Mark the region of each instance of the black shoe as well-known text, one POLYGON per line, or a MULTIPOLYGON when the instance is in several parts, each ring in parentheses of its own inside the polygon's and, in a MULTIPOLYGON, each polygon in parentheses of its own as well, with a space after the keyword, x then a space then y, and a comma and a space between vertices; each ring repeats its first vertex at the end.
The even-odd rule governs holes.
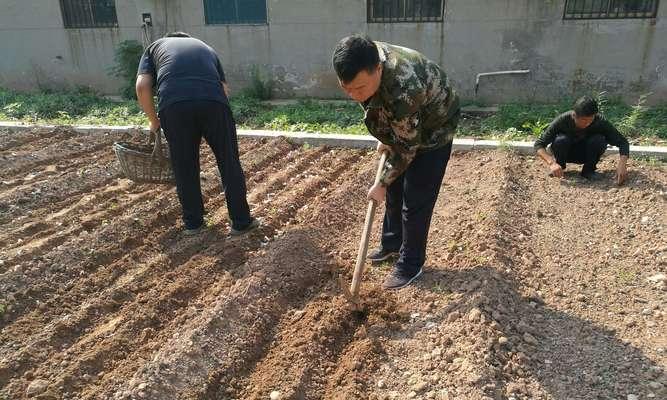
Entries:
POLYGON ((254 230, 255 230, 261 226, 261 223, 259 219, 255 218, 253 218, 253 220, 244 228, 240 229, 236 229, 232 228, 229 233, 233 236, 239 236, 250 232, 254 230))
POLYGON ((390 258, 398 256, 398 251, 389 251, 384 249, 381 247, 371 253, 372 254, 367 255, 367 259, 371 261, 371 263, 379 263, 386 260, 390 259, 390 258))
POLYGON ((422 267, 415 273, 408 273, 398 269, 394 268, 390 274, 386 277, 381 287, 386 290, 395 290, 403 288, 407 286, 420 276, 422 272, 422 267))
POLYGON ((596 181, 601 179, 601 175, 595 171, 593 170, 589 170, 585 171, 583 169, 580 175, 585 179, 589 181, 596 181))

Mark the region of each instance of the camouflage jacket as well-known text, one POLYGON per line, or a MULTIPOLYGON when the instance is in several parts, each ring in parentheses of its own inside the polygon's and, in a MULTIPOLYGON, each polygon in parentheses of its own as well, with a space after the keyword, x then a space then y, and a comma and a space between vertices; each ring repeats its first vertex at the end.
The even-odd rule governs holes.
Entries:
POLYGON ((362 105, 365 112, 364 121, 370 133, 392 150, 384 167, 381 179, 381 184, 388 185, 404 172, 419 151, 439 148, 452 142, 458 121, 460 108, 457 94, 451 87, 446 75, 439 66, 414 50, 381 42, 376 42, 383 67, 381 82, 378 91, 362 105))

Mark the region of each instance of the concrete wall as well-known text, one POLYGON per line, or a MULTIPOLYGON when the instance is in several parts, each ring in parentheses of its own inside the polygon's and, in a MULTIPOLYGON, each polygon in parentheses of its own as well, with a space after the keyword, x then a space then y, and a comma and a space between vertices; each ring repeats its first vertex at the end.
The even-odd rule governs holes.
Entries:
POLYGON ((105 72, 113 63, 113 49, 123 39, 140 39, 140 13, 151 12, 155 23, 152 34, 155 39, 170 30, 185 30, 206 41, 218 50, 232 87, 239 88, 247 84, 252 66, 257 65, 277 82, 277 96, 342 97, 330 65, 331 50, 340 38, 354 32, 368 33, 373 38, 415 48, 445 67, 461 94, 466 98, 473 99, 476 73, 515 69, 530 69, 530 75, 481 78, 478 100, 495 102, 515 99, 545 101, 563 96, 602 90, 623 96, 629 101, 635 101, 639 94, 652 92, 651 102, 667 101, 667 4, 661 4, 657 19, 566 21, 562 19, 565 0, 446 0, 444 23, 411 23, 367 24, 365 0, 267 0, 269 23, 260 25, 205 25, 202 0, 116 0, 119 28, 63 30, 58 0, 6 0, 0 18, 0 50, 11 56, 0 58, 0 85, 25 89, 79 84, 92 86, 107 92, 114 92, 120 85, 105 72))
POLYGON ((118 79, 110 76, 108 70, 113 66, 114 50, 122 40, 141 40, 140 17, 143 10, 159 10, 165 0, 116 0, 118 28, 74 29, 64 29, 59 0, 20 0, 12 1, 2 0, 0 6, 0 55, 0 85, 21 90, 28 90, 42 88, 70 88, 78 86, 90 86, 107 93, 116 92, 120 85, 118 79))

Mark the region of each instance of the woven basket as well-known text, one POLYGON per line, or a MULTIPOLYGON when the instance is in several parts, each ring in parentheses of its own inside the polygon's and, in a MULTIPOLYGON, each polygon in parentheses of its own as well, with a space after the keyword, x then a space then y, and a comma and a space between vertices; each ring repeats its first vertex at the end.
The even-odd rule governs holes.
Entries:
POLYGON ((173 184, 175 182, 167 147, 162 145, 161 136, 161 129, 158 133, 150 132, 148 144, 140 144, 124 142, 114 142, 113 148, 120 164, 121 169, 128 178, 138 183, 150 183, 173 184))

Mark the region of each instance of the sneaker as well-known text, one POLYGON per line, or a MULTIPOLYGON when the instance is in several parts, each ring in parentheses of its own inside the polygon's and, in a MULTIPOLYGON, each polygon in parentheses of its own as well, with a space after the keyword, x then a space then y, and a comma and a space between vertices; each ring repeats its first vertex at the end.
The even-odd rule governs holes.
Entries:
POLYGON ((395 290, 403 288, 407 286, 420 276, 422 272, 422 267, 416 273, 412 274, 404 272, 396 268, 394 268, 390 274, 386 277, 381 287, 386 290, 395 290))
POLYGON ((233 236, 239 236, 255 230, 261 226, 261 223, 259 219, 255 218, 253 218, 253 219, 246 227, 242 229, 237 229, 239 230, 232 228, 229 233, 233 236))
POLYGON ((366 257, 372 263, 379 263, 386 260, 390 259, 390 258, 398 256, 399 252, 397 251, 389 251, 384 249, 380 247, 380 248, 374 251, 366 257))

